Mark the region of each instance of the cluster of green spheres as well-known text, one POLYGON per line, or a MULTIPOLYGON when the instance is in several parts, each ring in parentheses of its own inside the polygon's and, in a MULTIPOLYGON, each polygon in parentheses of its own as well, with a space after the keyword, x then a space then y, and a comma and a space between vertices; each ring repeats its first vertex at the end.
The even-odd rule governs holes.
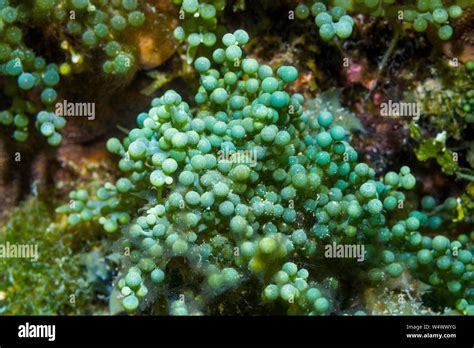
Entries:
POLYGON ((104 72, 110 74, 124 74, 130 71, 135 64, 134 50, 122 41, 122 35, 126 32, 142 26, 145 21, 145 15, 139 0, 113 0, 109 1, 99 0, 73 0, 69 1, 59 0, 40 0, 35 2, 35 6, 32 10, 36 17, 32 20, 41 20, 45 18, 51 20, 60 27, 64 35, 71 36, 75 39, 62 43, 69 59, 61 66, 61 72, 67 74, 75 70, 80 70, 91 49, 101 49, 106 57, 103 67, 104 72))
MULTIPOLYGON (((474 123, 474 89, 470 89, 465 92, 461 101, 461 108, 464 115, 465 120, 469 123, 474 123)), ((464 65, 466 73, 470 76, 472 81, 474 81, 474 60, 469 60, 464 65)))
POLYGON ((352 17, 346 14, 346 10, 340 6, 335 6, 329 9, 327 7, 323 2, 314 2, 309 9, 305 4, 299 4, 295 10, 295 16, 299 19, 303 20, 311 15, 314 17, 315 23, 319 29, 319 33, 321 38, 326 41, 331 40, 336 34, 340 39, 345 39, 351 36, 354 24, 352 17))
POLYGON ((223 10, 226 4, 226 0, 210 0, 206 1, 190 0, 178 0, 174 2, 181 6, 179 17, 181 21, 181 25, 174 30, 174 36, 177 41, 182 42, 186 42, 189 51, 188 56, 192 59, 197 49, 201 45, 211 47, 215 45, 217 41, 216 35, 218 24, 218 17, 223 10))
POLYGON ((325 110, 312 119, 304 111, 303 95, 287 93, 286 86, 298 79, 298 72, 294 67, 284 65, 276 69, 246 56, 242 48, 250 38, 244 30, 238 30, 221 37, 223 48, 216 48, 209 57, 199 57, 193 63, 200 76, 200 86, 195 96, 196 108, 192 108, 177 92, 170 90, 152 101, 150 110, 137 116, 137 126, 121 141, 113 137, 107 144, 108 150, 120 157, 118 164, 123 176, 114 183, 107 183, 96 192, 72 191, 70 203, 59 208, 57 212, 68 213, 70 224, 98 220, 108 232, 122 231, 120 242, 126 265, 117 282, 116 292, 124 310, 131 312, 141 311, 155 301, 163 301, 170 315, 213 313, 209 305, 218 296, 253 281, 262 285, 248 296, 261 295, 263 305, 277 301, 286 306, 288 314, 329 315, 338 309, 335 300, 341 279, 336 271, 333 277, 322 279, 317 268, 351 267, 352 276, 372 286, 400 276, 408 271, 448 296, 439 299, 470 315, 474 310, 472 247, 472 237, 463 236, 454 242, 441 235, 428 237, 449 224, 457 205, 456 199, 449 198, 439 206, 432 197, 423 198, 421 210, 406 211, 407 201, 403 191, 415 188, 416 180, 408 167, 402 167, 399 173, 389 172, 379 179, 374 169, 358 160, 358 154, 350 144, 345 129, 333 124, 334 116, 325 110), (364 263, 351 258, 333 259, 325 257, 325 246, 332 243, 365 246, 364 263), (173 260, 184 260, 189 269, 185 283, 176 291, 167 286, 173 282, 173 260))
POLYGON ((394 0, 338 0, 334 2, 334 6, 328 10, 326 3, 319 1, 314 1, 310 7, 302 3, 296 7, 295 14, 298 19, 306 19, 310 14, 315 18, 315 22, 318 27, 321 38, 326 41, 331 39, 336 35, 342 39, 346 39, 351 35, 354 22, 346 13, 356 14, 360 13, 372 16, 392 18, 407 23, 411 23, 413 28, 417 32, 422 32, 426 31, 430 23, 437 28, 440 40, 449 40, 453 34, 453 29, 449 21, 460 18, 463 13, 463 6, 467 5, 461 2, 451 1, 449 5, 444 4, 442 0, 422 0, 410 1, 402 6, 394 0))
MULTIPOLYGON (((11 0, 1 0, 0 5, 0 84, 1 92, 9 99, 8 107, 0 112, 0 124, 6 127, 13 127, 13 139, 22 142, 27 140, 29 133, 30 118, 37 113, 37 104, 33 101, 32 92, 38 90, 43 110, 50 110, 58 97, 55 89, 60 79, 57 64, 47 64, 45 60, 27 47, 23 39, 22 23, 26 14, 24 6, 16 5, 11 0)), ((45 117, 46 111, 38 112, 36 125, 47 138, 49 143, 53 145, 59 144, 61 137, 57 131, 63 128, 65 124, 64 119, 57 117, 45 117), (47 120, 48 124, 44 125, 47 120)))

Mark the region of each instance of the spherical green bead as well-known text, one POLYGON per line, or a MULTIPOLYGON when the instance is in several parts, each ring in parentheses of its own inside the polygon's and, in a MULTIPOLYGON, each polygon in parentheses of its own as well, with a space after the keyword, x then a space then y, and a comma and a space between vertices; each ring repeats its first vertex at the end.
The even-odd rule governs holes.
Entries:
POLYGON ((138 298, 134 295, 133 294, 126 297, 122 300, 123 307, 128 311, 133 311, 137 309, 139 304, 139 302, 138 298))
POLYGON ((331 125, 333 121, 333 116, 330 112, 326 111, 323 111, 319 113, 317 117, 318 124, 322 127, 327 127, 331 125))
POLYGON ((324 41, 328 41, 334 37, 335 33, 334 27, 332 23, 326 23, 320 26, 319 33, 321 37, 324 41))
POLYGON ((18 78, 17 83, 20 88, 24 90, 28 90, 32 88, 33 87, 35 83, 35 79, 33 75, 29 73, 22 73, 18 78))
POLYGON ((278 76, 286 83, 291 83, 295 81, 298 77, 298 72, 296 68, 292 66, 281 66, 277 71, 278 76))
POLYGON ((112 28, 118 31, 122 31, 126 28, 127 24, 127 20, 123 17, 119 15, 115 15, 111 20, 111 24, 112 28))
POLYGON ((198 0, 183 0, 182 5, 183 10, 188 13, 193 13, 197 12, 199 7, 199 3, 198 0))
POLYGON ((199 57, 199 58, 195 60, 194 65, 196 69, 197 70, 201 73, 205 72, 209 70, 211 66, 210 60, 204 57, 199 57))
POLYGON ((352 23, 348 21, 343 20, 343 21, 336 22, 334 26, 336 35, 342 39, 345 39, 350 37, 352 33, 352 23))
POLYGON ((214 103, 219 104, 223 104, 227 101, 228 97, 228 94, 226 90, 222 88, 216 88, 211 94, 211 99, 214 103))
POLYGON ((277 299, 279 295, 279 290, 278 286, 274 285, 275 284, 271 284, 266 287, 265 288, 263 294, 264 299, 268 301, 273 301, 277 299))
POLYGON ((457 5, 453 5, 448 8, 449 17, 456 19, 461 17, 463 13, 463 9, 459 6, 457 5))
POLYGON ((433 259, 433 256, 430 250, 424 249, 422 250, 420 250, 417 255, 418 261, 421 264, 426 265, 431 263, 433 259))
POLYGON ((126 285, 133 289, 134 289, 138 288, 141 284, 142 283, 142 279, 140 273, 136 272, 128 272, 125 278, 126 285))
POLYGON ((449 25, 445 25, 441 27, 440 27, 438 31, 438 35, 441 40, 448 40, 452 37, 453 33, 453 30, 451 26, 449 25))
POLYGON ((444 23, 448 18, 448 12, 443 8, 438 8, 434 10, 432 14, 433 16, 434 21, 438 23, 444 23))
POLYGON ((449 239, 444 236, 440 235, 439 235, 435 237, 434 237, 432 241, 433 248, 438 251, 442 251, 448 248, 449 246, 449 239))
POLYGON ((143 25, 145 21, 145 16, 143 12, 138 11, 134 11, 128 14, 128 22, 131 26, 135 27, 139 27, 143 25))
POLYGON ((314 306, 315 310, 319 313, 324 313, 328 311, 330 306, 330 304, 328 300, 324 297, 320 297, 314 301, 314 306))
POLYGON ((233 34, 237 43, 241 45, 245 45, 249 40, 250 39, 248 34, 245 30, 239 29, 238 29, 233 34))
POLYGON ((289 284, 284 284, 280 290, 280 295, 283 300, 288 301, 292 301, 295 297, 297 295, 298 291, 293 285, 289 284))
POLYGON ((296 18, 302 20, 307 19, 310 13, 310 9, 307 6, 303 4, 299 4, 296 8, 295 10, 295 14, 296 18))
POLYGON ((259 68, 259 64, 258 61, 252 58, 247 58, 242 61, 242 70, 247 74, 251 75, 256 74, 259 68))
POLYGON ((417 17, 413 22, 413 29, 418 32, 421 33, 425 31, 428 26, 428 22, 422 17, 417 17))
POLYGON ((333 20, 330 14, 326 12, 321 12, 323 13, 319 13, 315 18, 315 22, 318 27, 320 27, 324 24, 332 24, 333 20))
POLYGON ((403 271, 403 268, 401 264, 397 263, 390 263, 386 268, 387 273, 392 277, 395 278, 401 275, 403 271))

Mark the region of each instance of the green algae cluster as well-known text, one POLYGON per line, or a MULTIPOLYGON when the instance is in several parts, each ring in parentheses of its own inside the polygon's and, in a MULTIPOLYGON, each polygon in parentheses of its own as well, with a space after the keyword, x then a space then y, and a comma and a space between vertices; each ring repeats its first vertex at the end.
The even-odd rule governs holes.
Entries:
POLYGON ((61 77, 89 69, 93 61, 91 53, 98 50, 103 61, 101 68, 105 74, 126 74, 134 70, 136 65, 136 49, 128 44, 122 33, 144 25, 145 16, 138 1, 134 0, 115 1, 61 0, 48 0, 29 2, 10 0, 1 0, 0 8, 0 91, 7 100, 5 106, 0 106, 0 125, 12 130, 12 136, 16 141, 24 142, 28 139, 31 128, 36 128, 47 140, 50 145, 59 146, 63 136, 58 132, 65 127, 66 122, 64 118, 54 114, 61 77), (28 35, 37 30, 38 40, 51 40, 52 36, 56 41, 54 50, 60 52, 53 63, 46 58, 52 55, 52 51, 39 54, 32 44, 31 39, 25 40, 28 35))
POLYGON ((310 4, 300 3, 295 10, 296 18, 304 20, 312 16, 316 25, 319 29, 319 34, 322 39, 327 41, 337 37, 344 40, 351 36, 354 25, 354 20, 349 14, 366 14, 370 16, 387 18, 392 23, 400 23, 407 24, 416 32, 423 33, 431 26, 436 28, 438 36, 441 40, 450 40, 453 35, 453 29, 451 21, 460 18, 463 14, 463 9, 471 5, 473 1, 458 1, 424 0, 408 1, 401 3, 395 0, 337 0, 333 1, 314 1, 310 4))
POLYGON ((459 203, 453 197, 438 205, 433 197, 424 197, 419 210, 409 207, 405 192, 415 188, 416 179, 406 165, 377 179, 375 170, 358 160, 358 154, 350 144, 344 127, 333 125, 334 115, 323 110, 314 118, 305 113, 303 95, 286 93, 286 87, 298 78, 297 69, 291 66, 281 66, 275 72, 271 67, 245 55, 243 48, 250 38, 244 30, 238 30, 222 37, 223 48, 215 48, 210 58, 198 57, 193 64, 200 75, 200 85, 195 96, 195 109, 172 89, 153 101, 151 109, 137 116, 137 126, 121 141, 114 138, 107 143, 108 150, 121 157, 118 164, 123 176, 114 184, 109 182, 96 192, 76 191, 71 193, 72 203, 59 208, 58 212, 68 212, 70 224, 97 219, 110 234, 121 230, 120 247, 123 251, 125 268, 117 280, 113 301, 120 300, 123 309, 131 312, 144 311, 160 302, 170 315, 209 314, 216 310, 210 306, 216 297, 252 282, 259 284, 262 302, 278 301, 287 314, 324 315, 341 311, 340 304, 335 300, 344 282, 357 280, 371 287, 408 272, 430 286, 440 302, 469 315, 473 310, 472 278, 473 273, 471 236, 462 235, 455 241, 435 232, 449 227, 459 203), (364 245, 364 263, 351 259, 335 260, 325 257, 324 249, 332 243, 344 245, 364 245), (191 270, 180 291, 172 290, 173 274, 170 265, 181 259, 191 270), (332 269, 333 264, 351 269, 351 275, 319 273, 318 268, 332 269), (235 153, 247 154, 236 160, 235 153))
MULTIPOLYGON (((109 138, 106 148, 117 160, 120 176, 97 188, 80 184, 69 196, 70 201, 51 212, 50 205, 31 197, 7 216, 0 237, 9 243, 38 245, 40 260, 0 259, 0 310, 2 314, 156 314, 179 315, 237 314, 341 315, 390 314, 474 314, 474 282, 472 216, 474 190, 468 185, 463 197, 418 196, 415 174, 402 163, 394 170, 381 174, 363 160, 348 131, 367 132, 355 115, 341 106, 338 94, 330 91, 310 101, 296 91, 301 76, 296 67, 286 64, 269 64, 246 54, 249 34, 241 29, 227 33, 221 23, 226 1, 175 0, 177 15, 181 22, 172 35, 185 51, 185 65, 196 72, 199 83, 192 99, 171 89, 152 100, 150 108, 136 116, 136 125, 123 139, 109 138), (328 249, 344 248, 357 254, 328 256, 328 249)), ((15 140, 26 141, 31 121, 36 116, 35 126, 55 147, 60 145, 64 119, 52 113, 61 77, 82 73, 91 68, 127 81, 138 67, 138 50, 130 42, 128 34, 146 24, 145 5, 138 1, 44 0, 26 4, 11 0, 0 0, 0 92, 8 98, 8 109, 0 111, 0 124, 13 129, 15 140), (47 19, 60 39, 61 59, 49 64, 29 48, 23 37, 28 35, 27 24, 42 27, 47 19)), ((402 5, 393 1, 336 1, 299 5, 294 12, 299 20, 313 16, 322 40, 349 39, 357 22, 357 13, 386 18, 419 32, 435 28, 440 39, 447 40, 454 34, 450 23, 460 17, 470 1, 420 1, 402 5)), ((441 111, 424 108, 434 115, 453 110, 451 125, 432 117, 430 126, 415 120, 410 124, 411 136, 420 146, 414 151, 420 161, 436 158, 445 173, 472 180, 470 169, 460 166, 453 153, 462 148, 462 158, 470 164, 470 146, 463 143, 472 121, 472 61, 458 69, 454 91, 419 97, 424 103, 441 105, 441 111)))

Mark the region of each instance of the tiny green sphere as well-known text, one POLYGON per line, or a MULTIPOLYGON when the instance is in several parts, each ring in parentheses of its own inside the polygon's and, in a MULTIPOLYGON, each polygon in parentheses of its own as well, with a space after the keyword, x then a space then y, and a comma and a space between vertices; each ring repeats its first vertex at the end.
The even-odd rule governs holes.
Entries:
POLYGON ((263 294, 264 299, 268 301, 273 301, 277 299, 279 295, 279 288, 275 284, 271 284, 266 287, 265 288, 263 294))
POLYGON ((426 265, 431 263, 433 259, 433 256, 430 250, 426 249, 423 249, 419 251, 417 255, 418 262, 421 264, 426 265))
POLYGON ((184 28, 180 26, 179 26, 174 30, 173 34, 174 38, 179 41, 183 41, 186 37, 186 34, 184 28))
POLYGON ((137 309, 139 304, 139 302, 138 298, 134 295, 133 294, 124 298, 122 302, 124 308, 128 311, 133 311, 137 309))
POLYGON ((198 0, 183 0, 182 5, 183 10, 188 13, 193 13, 197 12, 199 7, 199 3, 198 0))
POLYGON ((245 30, 239 29, 234 32, 235 41, 236 40, 238 44, 243 45, 247 44, 249 40, 250 39, 248 34, 245 30))
POLYGON ((176 171, 178 167, 178 163, 172 158, 167 158, 169 159, 164 160, 162 166, 163 172, 169 175, 170 174, 174 173, 176 171))
POLYGON ((403 268, 401 264, 399 263, 390 263, 386 268, 388 275, 394 278, 398 277, 402 274, 403 270, 403 268))
POLYGON ((322 127, 327 127, 331 125, 333 121, 333 116, 330 112, 326 111, 323 111, 319 113, 317 117, 318 124, 322 127))
POLYGON ((216 15, 216 8, 212 5, 209 4, 205 4, 200 7, 199 12, 202 17, 203 18, 208 20, 214 18, 216 15))
POLYGON ((346 135, 346 133, 343 127, 339 126, 335 126, 330 129, 330 134, 332 138, 336 141, 340 141, 344 139, 346 135))
POLYGON ((28 90, 32 88, 33 87, 35 83, 35 79, 33 75, 29 73, 23 73, 18 77, 17 82, 18 86, 22 89, 24 90, 28 90))
POLYGON ((416 18, 413 22, 413 29, 418 32, 421 33, 425 31, 428 26, 428 21, 422 17, 416 17, 416 18))
POLYGON ((317 134, 316 139, 317 144, 322 147, 327 147, 331 145, 333 140, 329 132, 321 132, 317 134))
POLYGON ((397 201, 395 197, 389 196, 384 199, 383 204, 384 208, 388 210, 394 210, 397 206, 397 201))
POLYGON ((211 100, 215 103, 220 105, 224 104, 227 100, 228 99, 228 95, 227 91, 223 88, 216 88, 211 94, 211 100))
POLYGON ((259 68, 259 64, 258 61, 252 58, 247 58, 242 61, 242 70, 247 74, 251 75, 256 74, 259 68))
POLYGON ((119 15, 115 15, 111 20, 111 24, 112 28, 118 31, 122 31, 126 28, 127 24, 127 20, 123 17, 119 15))
POLYGON ((449 25, 445 25, 441 27, 440 27, 438 31, 438 35, 441 40, 448 40, 452 37, 453 33, 453 30, 451 26, 449 25))
POLYGON ((124 74, 128 72, 130 70, 134 63, 133 57, 131 55, 123 53, 119 53, 114 59, 114 63, 115 71, 120 74, 124 74))
POLYGON ((369 201, 368 206, 368 210, 370 214, 375 215, 380 213, 383 209, 383 205, 381 201, 377 199, 373 199, 369 201))
POLYGON ((411 217, 406 220, 406 226, 409 230, 413 231, 417 230, 420 226, 420 222, 417 218, 413 217, 411 217))
POLYGON ((277 71, 277 75, 286 83, 291 83, 295 81, 298 77, 298 72, 296 68, 292 66, 281 66, 277 71))
POLYGON ((448 20, 448 12, 443 8, 438 8, 434 10, 432 14, 433 16, 434 21, 441 24, 448 20))
POLYGON ((454 294, 459 292, 462 288, 462 284, 460 282, 455 280, 452 280, 447 282, 447 287, 449 291, 450 292, 454 294))
POLYGON ((112 153, 119 154, 122 148, 121 142, 116 138, 111 138, 107 141, 106 146, 107 150, 112 153))
POLYGON ((61 134, 55 132, 49 137, 48 138, 48 144, 54 147, 59 146, 62 140, 62 138, 61 134))
POLYGON ((81 10, 86 9, 89 4, 89 0, 71 0, 71 4, 72 4, 74 8, 81 10))
POLYGON ((280 295, 283 300, 288 301, 293 301, 296 296, 298 292, 298 291, 293 285, 289 284, 286 284, 282 286, 280 290, 280 295))
POLYGON ((458 254, 458 260, 467 265, 468 263, 469 265, 472 261, 472 253, 468 250, 460 250, 458 254))
POLYGON ((365 182, 367 183, 362 184, 360 188, 359 187, 359 191, 363 197, 368 198, 374 197, 376 194, 377 193, 376 186, 374 183, 370 182, 365 182))
POLYGON ((318 27, 320 27, 325 24, 332 24, 333 20, 331 15, 330 14, 326 12, 321 12, 323 13, 319 13, 315 18, 315 22, 318 27))
POLYGON ((143 12, 137 11, 135 11, 128 14, 128 22, 131 26, 135 27, 139 27, 143 25, 145 21, 145 16, 143 12))
POLYGON ((342 39, 346 39, 350 37, 352 33, 352 23, 348 21, 340 21, 334 24, 334 26, 336 35, 342 39))
POLYGON ((136 0, 122 0, 122 7, 126 10, 131 11, 136 9, 138 5, 138 1, 136 0))
POLYGON ((270 101, 272 107, 277 108, 281 108, 287 106, 289 102, 289 98, 288 93, 281 91, 276 91, 271 94, 270 101))
POLYGON ((303 20, 309 17, 310 12, 309 8, 305 5, 304 4, 300 4, 296 7, 295 11, 295 15, 297 19, 303 20))
POLYGON ((236 44, 237 42, 236 38, 233 34, 229 33, 226 33, 222 38, 222 42, 225 46, 229 46, 228 47, 236 44))
POLYGON ((448 10, 449 16, 454 19, 460 18, 462 16, 463 12, 462 8, 460 6, 456 5, 453 5, 448 8, 448 10))
POLYGON ((147 148, 143 141, 139 140, 135 140, 135 141, 131 143, 128 149, 129 154, 131 159, 141 159, 145 158, 147 152, 147 148))
POLYGON ((319 32, 321 37, 324 41, 328 41, 334 37, 335 33, 334 27, 332 23, 325 23, 320 27, 319 32))
POLYGON ((439 236, 434 237, 432 241, 432 245, 435 250, 440 251, 446 250, 449 246, 450 242, 449 239, 442 235, 437 235, 439 236))
POLYGON ((220 197, 224 197, 228 195, 230 191, 228 185, 222 182, 218 182, 220 183, 215 184, 213 188, 213 192, 216 196, 220 197))
POLYGON ((43 104, 47 105, 51 105, 55 102, 57 98, 57 94, 55 90, 51 88, 45 88, 41 94, 41 100, 43 104))
POLYGON ((247 226, 247 222, 244 217, 239 216, 235 216, 231 219, 230 224, 230 228, 232 232, 239 234, 243 233, 246 231, 248 224, 247 226))
POLYGON ((319 313, 324 313, 328 311, 330 306, 330 304, 328 300, 324 297, 320 297, 314 301, 314 306, 315 310, 319 313))
POLYGON ((55 129, 54 125, 50 122, 46 122, 41 125, 40 130, 41 134, 46 137, 49 137, 53 135, 55 131, 55 129))
POLYGON ((242 57, 242 50, 239 46, 235 45, 231 45, 225 49, 225 53, 226 59, 235 63, 237 61, 242 57))
POLYGON ((133 289, 134 289, 138 288, 141 284, 142 283, 142 279, 140 273, 133 271, 126 274, 125 281, 127 285, 128 286, 133 289))
POLYGON ((201 73, 208 71, 210 69, 211 65, 210 60, 205 57, 199 57, 199 58, 195 60, 194 65, 197 71, 201 73))
POLYGON ((416 179, 410 172, 409 174, 402 176, 400 181, 401 185, 404 189, 408 190, 413 189, 416 184, 416 179))
POLYGON ((82 38, 82 40, 85 45, 92 47, 96 46, 98 41, 96 36, 93 30, 87 30, 83 33, 82 38))

